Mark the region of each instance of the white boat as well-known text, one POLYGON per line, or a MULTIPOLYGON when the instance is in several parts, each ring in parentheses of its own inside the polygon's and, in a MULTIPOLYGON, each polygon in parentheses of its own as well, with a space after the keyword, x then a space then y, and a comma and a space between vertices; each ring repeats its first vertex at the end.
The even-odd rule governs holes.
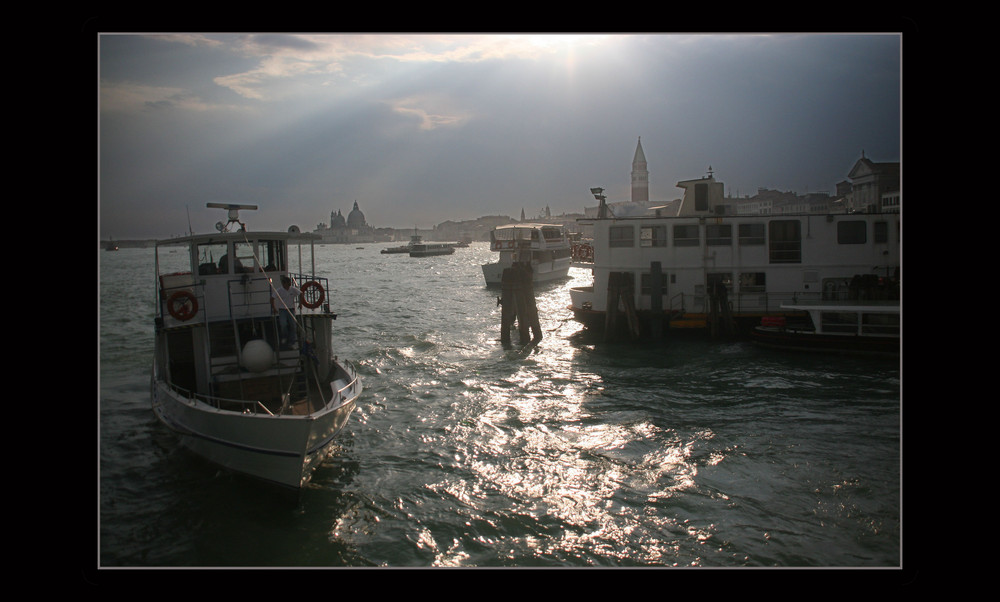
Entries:
POLYGON ((900 355, 901 318, 899 301, 894 300, 857 302, 820 301, 811 303, 782 304, 782 309, 801 313, 797 315, 763 317, 760 325, 751 332, 754 342, 767 347, 798 351, 814 351, 859 354, 900 355))
POLYGON ((330 312, 328 279, 316 276, 314 246, 308 244, 309 264, 303 264, 303 243, 319 237, 299 234, 293 227, 289 232, 248 232, 238 218, 238 211, 256 206, 209 204, 211 208, 227 208, 230 222, 217 224, 218 232, 159 241, 156 247, 157 285, 154 356, 151 381, 152 408, 156 416, 179 435, 181 443, 198 454, 228 469, 297 489, 307 483, 315 467, 327 456, 336 435, 344 428, 363 388, 354 367, 335 353, 331 329, 336 314, 330 312), (287 275, 301 291, 301 308, 294 316, 298 331, 296 349, 279 347, 277 320, 272 313, 272 292, 287 275), (184 271, 161 273, 161 249, 180 244, 189 249, 184 271), (297 271, 293 271, 289 242, 299 242, 297 271))
POLYGON ((413 234, 408 244, 399 246, 389 247, 381 250, 381 254, 390 254, 409 253, 415 245, 422 244, 422 235, 413 234))
POLYGON ((456 251, 453 245, 445 243, 419 243, 413 245, 409 250, 409 257, 422 257, 452 254, 456 251))
POLYGON ((491 250, 499 253, 499 261, 492 263, 483 264, 482 268, 487 286, 500 286, 504 269, 512 267, 516 263, 527 263, 532 270, 534 283, 547 282, 566 278, 571 264, 571 243, 564 227, 558 225, 529 223, 519 223, 495 227, 491 232, 491 250))
POLYGON ((676 214, 618 218, 609 214, 602 198, 598 218, 580 221, 594 229, 590 263, 586 263, 593 271, 592 285, 570 288, 571 308, 577 320, 594 329, 607 328, 619 312, 627 313, 634 336, 660 328, 704 328, 723 323, 733 326, 734 331, 749 332, 763 316, 789 313, 781 304, 811 301, 899 298, 900 220, 899 213, 737 215, 723 204, 723 184, 711 176, 677 183, 685 191, 676 214))

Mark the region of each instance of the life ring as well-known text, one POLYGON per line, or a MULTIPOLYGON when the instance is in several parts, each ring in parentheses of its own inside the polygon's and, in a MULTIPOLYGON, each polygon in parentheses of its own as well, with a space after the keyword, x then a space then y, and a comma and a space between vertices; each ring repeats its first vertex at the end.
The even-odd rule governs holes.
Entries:
POLYGON ((194 294, 186 290, 181 290, 173 293, 167 300, 167 308, 170 315, 180 321, 186 321, 194 317, 198 310, 198 303, 194 294))
POLYGON ((325 299, 325 292, 321 284, 316 281, 308 281, 302 285, 300 292, 302 305, 307 308, 312 309, 316 309, 322 304, 325 299), (313 296, 316 296, 316 301, 311 301, 308 299, 313 296), (317 289, 318 293, 311 292, 313 288, 317 289))

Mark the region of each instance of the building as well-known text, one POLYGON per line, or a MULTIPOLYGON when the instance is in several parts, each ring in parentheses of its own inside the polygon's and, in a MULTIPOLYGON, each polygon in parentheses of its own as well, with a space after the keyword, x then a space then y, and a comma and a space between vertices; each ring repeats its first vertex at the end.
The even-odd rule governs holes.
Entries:
POLYGON ((901 201, 900 188, 900 162, 890 162, 876 163, 867 158, 862 150, 862 155, 848 174, 851 183, 847 206, 850 212, 876 213, 891 212, 900 212, 901 201))
POLYGON ((644 203, 649 201, 649 176, 646 159, 641 144, 641 138, 640 136, 632 163, 631 180, 631 201, 634 203, 644 203))
POLYGON ((375 242, 375 228, 368 224, 363 213, 360 209, 356 199, 352 209, 345 220, 340 210, 331 213, 331 219, 329 227, 322 223, 318 225, 314 232, 322 237, 322 242, 329 243, 364 243, 375 242))

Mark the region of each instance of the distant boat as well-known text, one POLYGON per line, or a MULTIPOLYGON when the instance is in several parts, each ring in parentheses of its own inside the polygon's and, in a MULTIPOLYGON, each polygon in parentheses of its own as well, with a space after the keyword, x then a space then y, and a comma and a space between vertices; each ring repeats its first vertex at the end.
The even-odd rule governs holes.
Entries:
POLYGON ((422 243, 422 235, 414 234, 408 244, 399 246, 386 248, 381 250, 381 254, 386 254, 409 253, 414 246, 422 243))
POLYGON ((109 240, 107 244, 105 246, 105 250, 108 251, 115 251, 119 250, 119 246, 111 240, 109 240))
POLYGON ((453 254, 455 250, 454 246, 450 244, 440 243, 420 243, 412 246, 409 251, 410 257, 423 257, 432 256, 453 254))

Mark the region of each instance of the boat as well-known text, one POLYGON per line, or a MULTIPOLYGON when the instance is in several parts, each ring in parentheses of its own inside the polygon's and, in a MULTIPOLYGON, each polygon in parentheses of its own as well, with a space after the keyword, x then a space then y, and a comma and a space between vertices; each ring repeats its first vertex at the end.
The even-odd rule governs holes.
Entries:
POLYGON ((571 244, 565 228, 559 225, 535 223, 519 223, 495 227, 490 234, 491 250, 499 253, 498 262, 483 264, 482 268, 487 286, 500 286, 503 272, 517 263, 530 265, 533 283, 549 282, 566 278, 571 264, 571 244))
POLYGON ((111 239, 109 239, 109 240, 105 245, 104 247, 106 251, 115 251, 119 250, 119 246, 111 239))
POLYGON ((765 316, 752 332, 752 340, 759 345, 774 348, 799 351, 816 351, 859 354, 900 355, 900 303, 894 300, 878 301, 823 301, 782 304, 783 309, 800 313, 800 315, 782 316, 765 316))
POLYGON ((591 269, 592 283, 570 288, 571 308, 575 319, 591 330, 605 330, 606 337, 618 337, 619 324, 628 324, 631 338, 681 329, 716 329, 721 326, 734 335, 747 334, 766 316, 794 313, 781 304, 829 300, 898 299, 900 288, 900 213, 809 213, 761 215, 741 215, 724 203, 723 186, 709 171, 708 176, 676 183, 684 192, 678 206, 655 208, 643 216, 615 217, 605 203, 602 189, 591 189, 599 201, 597 217, 579 220, 584 227, 593 230, 589 249, 576 249, 574 266, 591 269), (628 322, 616 320, 623 313, 628 322))
POLYGON ((386 248, 381 250, 381 254, 388 254, 409 253, 414 246, 418 244, 422 244, 422 236, 414 233, 407 245, 404 245, 386 248))
POLYGON ((329 455, 336 435, 345 427, 363 389, 356 370, 348 361, 338 358, 332 335, 332 323, 338 315, 331 313, 328 280, 315 274, 315 235, 298 233, 294 226, 287 232, 249 232, 239 218, 239 210, 255 210, 257 206, 209 203, 208 207, 228 210, 229 223, 218 222, 215 233, 157 241, 155 248, 156 282, 155 343, 151 377, 151 406, 157 418, 179 435, 181 444, 201 456, 228 469, 286 487, 299 488, 307 484, 315 467, 329 455), (297 345, 281 346, 277 319, 272 312, 272 297, 283 277, 289 277, 300 290, 301 309, 293 315, 298 332, 297 345), (189 254, 170 257, 163 249, 181 244, 189 254), (292 243, 298 243, 297 266, 293 266, 292 243), (302 260, 305 243, 309 242, 307 260, 302 260))
POLYGON ((410 257, 425 257, 432 256, 453 254, 456 251, 453 245, 446 243, 419 243, 412 246, 409 250, 410 257))

